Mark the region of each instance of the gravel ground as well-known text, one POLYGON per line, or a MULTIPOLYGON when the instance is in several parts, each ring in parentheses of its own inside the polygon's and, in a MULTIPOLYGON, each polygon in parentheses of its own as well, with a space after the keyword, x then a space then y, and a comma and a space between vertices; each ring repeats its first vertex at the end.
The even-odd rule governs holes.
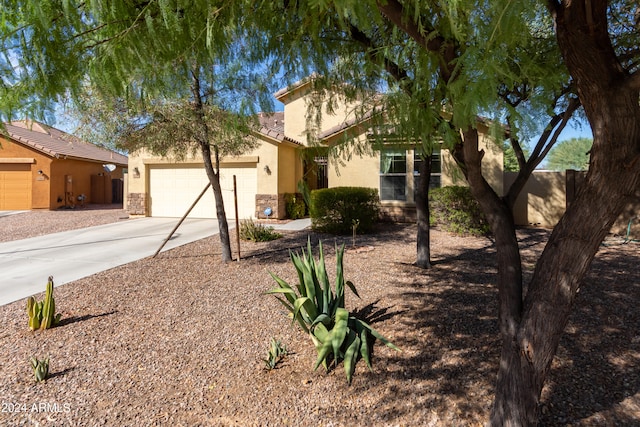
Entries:
MULTIPOLYGON (((376 343, 372 373, 359 363, 351 385, 346 384, 343 369, 311 371, 316 355, 309 339, 286 319, 283 307, 273 297, 262 294, 275 285, 268 271, 292 281, 296 275, 288 259, 288 249, 323 239, 329 271, 334 270, 334 237, 307 232, 287 232, 278 241, 256 244, 242 243, 243 261, 221 264, 217 237, 208 238, 56 288, 56 305, 63 322, 52 330, 29 332, 24 300, 0 307, 0 402, 0 425, 77 426, 287 426, 480 426, 488 417, 499 353, 496 320, 495 272, 492 241, 484 238, 459 238, 436 230, 432 231, 432 270, 424 271, 414 267, 415 227, 411 225, 382 225, 375 234, 357 237, 357 246, 365 249, 345 253, 345 275, 356 285, 362 300, 348 294, 347 307, 367 315, 374 327, 403 349, 399 353, 376 343), (271 336, 281 340, 291 352, 277 369, 265 371, 263 362, 271 336), (44 383, 34 383, 28 357, 51 357, 51 377, 44 383)), ((541 426, 640 426, 640 325, 637 303, 640 299, 639 246, 612 241, 610 246, 603 246, 579 296, 543 394, 541 426)), ((87 210, 68 212, 33 212, 0 218, 0 241, 30 236, 26 230, 57 231, 72 228, 122 220, 122 209, 87 210)), ((547 235, 545 230, 520 230, 526 274, 530 274, 547 235)))
POLYGON ((37 210, 4 216, 0 216, 0 242, 29 238, 52 233, 116 222, 128 219, 128 213, 122 209, 122 204, 98 205, 91 204, 81 208, 50 210, 37 210))

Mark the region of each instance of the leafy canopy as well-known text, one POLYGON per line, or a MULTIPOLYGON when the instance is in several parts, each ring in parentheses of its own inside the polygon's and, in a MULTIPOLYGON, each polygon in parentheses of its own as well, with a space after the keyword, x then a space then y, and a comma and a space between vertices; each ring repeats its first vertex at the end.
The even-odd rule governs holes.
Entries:
POLYGON ((169 1, 132 2, 124 0, 108 2, 90 0, 80 3, 52 0, 37 2, 21 2, 4 0, 0 15, 0 110, 5 118, 19 111, 38 115, 64 95, 76 101, 90 88, 93 95, 146 100, 164 97, 179 99, 190 96, 191 71, 196 68, 209 82, 212 90, 222 87, 235 87, 235 94, 217 92, 215 105, 221 108, 245 113, 254 111, 257 104, 268 105, 272 102, 264 83, 262 69, 244 67, 243 23, 242 2, 216 1, 175 2, 169 1))
POLYGON ((552 170, 564 171, 568 169, 579 170, 587 170, 589 165, 589 155, 593 142, 591 138, 583 138, 572 138, 568 140, 562 141, 551 150, 547 159, 546 168, 552 170))

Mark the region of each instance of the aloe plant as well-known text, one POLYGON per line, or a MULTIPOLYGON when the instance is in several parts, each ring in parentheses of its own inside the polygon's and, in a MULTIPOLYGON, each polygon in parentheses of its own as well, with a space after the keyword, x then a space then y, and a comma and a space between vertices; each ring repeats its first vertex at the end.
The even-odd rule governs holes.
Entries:
POLYGON ((371 345, 374 339, 378 339, 386 345, 395 350, 399 349, 365 322, 351 315, 345 307, 345 288, 347 287, 359 298, 358 292, 352 282, 345 281, 343 264, 344 252, 344 244, 336 249, 336 279, 334 289, 332 289, 325 265, 322 243, 319 241, 319 258, 317 262, 313 256, 310 239, 308 239, 306 254, 303 248, 301 255, 291 252, 290 257, 298 276, 298 282, 294 287, 274 274, 270 273, 279 286, 266 293, 283 297, 277 298, 289 311, 289 316, 309 335, 316 348, 318 355, 314 369, 322 365, 328 370, 332 361, 336 365, 340 360, 344 361, 344 367, 348 382, 350 383, 357 362, 361 357, 367 365, 371 369, 371 345))
POLYGON ((31 330, 42 329, 48 329, 60 322, 61 314, 55 314, 55 300, 53 296, 53 277, 49 276, 48 281, 46 286, 45 297, 43 301, 37 302, 34 297, 29 297, 27 300, 27 313, 29 317, 29 327, 31 330))
POLYGON ((49 368, 49 356, 42 360, 38 360, 36 357, 31 357, 30 361, 33 369, 36 381, 40 382, 45 381, 48 376, 49 368))

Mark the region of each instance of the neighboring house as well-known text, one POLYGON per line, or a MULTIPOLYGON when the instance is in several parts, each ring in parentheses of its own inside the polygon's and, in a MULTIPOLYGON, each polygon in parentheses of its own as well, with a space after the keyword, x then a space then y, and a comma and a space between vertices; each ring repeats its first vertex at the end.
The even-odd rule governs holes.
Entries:
MULTIPOLYGON (((242 218, 262 218, 268 217, 281 219, 285 217, 285 194, 298 192, 298 182, 304 180, 311 189, 342 186, 360 186, 378 189, 384 213, 394 220, 411 220, 416 215, 413 191, 418 160, 410 143, 385 150, 372 150, 366 154, 352 156, 347 160, 337 162, 326 156, 326 148, 348 136, 367 144, 370 133, 366 118, 357 121, 348 105, 333 106, 331 115, 324 110, 319 128, 308 116, 308 107, 314 94, 311 88, 311 81, 306 79, 273 95, 284 104, 284 112, 260 115, 261 130, 250 136, 257 139, 258 145, 256 149, 241 156, 221 158, 221 182, 227 218, 235 218, 233 180, 235 175, 237 186, 238 216, 242 218)), ((132 215, 179 217, 185 213, 208 183, 202 160, 198 156, 181 161, 158 157, 142 150, 129 155, 129 170, 127 208, 132 215)), ((502 150, 491 143, 487 126, 479 122, 480 144, 485 151, 483 167, 490 183, 498 192, 502 193, 502 150)), ((436 186, 462 183, 464 178, 446 151, 435 150, 432 184, 436 186)), ((213 195, 210 190, 191 211, 190 217, 216 217, 213 195)))
POLYGON ((0 134, 0 210, 56 209, 62 207, 71 207, 91 203, 108 204, 122 202, 123 192, 123 172, 127 165, 128 158, 123 155, 80 140, 73 136, 57 129, 40 123, 29 121, 16 121, 4 124, 4 129, 0 134))

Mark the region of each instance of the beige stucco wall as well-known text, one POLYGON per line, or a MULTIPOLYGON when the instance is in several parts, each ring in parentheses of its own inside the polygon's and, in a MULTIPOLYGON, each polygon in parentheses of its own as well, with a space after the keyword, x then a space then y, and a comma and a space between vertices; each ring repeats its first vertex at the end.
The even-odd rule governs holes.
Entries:
MULTIPOLYGON (((260 146, 245 155, 257 158, 257 194, 277 194, 278 190, 279 158, 278 149, 279 147, 277 142, 263 142, 260 146)), ((225 158, 223 162, 227 160, 225 158)))
MULTIPOLYGON (((585 174, 581 172, 569 171, 564 172, 548 171, 534 171, 516 201, 513 211, 515 224, 521 226, 539 226, 547 228, 553 228, 561 218, 573 195, 568 193, 567 188, 574 184, 578 189, 582 178, 576 175, 585 174), (576 181, 571 185, 572 180, 576 181)), ((625 208, 614 224, 610 232, 625 236, 629 225, 631 221, 630 234, 629 238, 640 239, 640 200, 633 200, 625 208)), ((506 172, 505 177, 505 189, 511 185, 516 177, 516 172, 506 172)))
MULTIPOLYGON (((530 225, 550 228, 555 226, 565 211, 566 203, 565 189, 566 187, 566 174, 562 172, 540 171, 534 171, 516 200, 513 211, 516 225, 522 225, 526 226, 530 225)), ((508 188, 513 182, 517 174, 514 172, 505 172, 505 188, 508 188)))
MULTIPOLYGON (((347 161, 344 159, 338 160, 329 158, 328 172, 328 187, 351 186, 374 188, 379 188, 380 155, 378 151, 370 150, 368 154, 360 155, 354 155, 347 161)), ((358 144, 367 144, 366 137, 364 134, 358 137, 358 144)))
POLYGON ((298 148, 290 146, 282 146, 279 151, 278 164, 278 183, 277 192, 278 194, 289 193, 297 193, 297 184, 302 178, 302 160, 298 148))
MULTIPOLYGON (((297 180, 301 177, 301 161, 297 153, 297 147, 287 142, 282 143, 275 140, 271 141, 261 141, 256 148, 239 156, 232 156, 221 158, 221 164, 231 166, 238 163, 256 163, 258 182, 257 192, 268 194, 273 193, 294 192, 297 180)), ((203 165, 202 155, 198 153, 194 156, 189 156, 179 161, 173 158, 164 158, 152 154, 147 150, 143 149, 129 155, 128 193, 143 193, 148 191, 148 166, 155 164, 173 164, 186 163, 203 165)))
POLYGON ((355 117, 354 108, 356 104, 348 104, 340 97, 334 96, 330 101, 328 97, 323 98, 311 92, 310 84, 306 83, 298 87, 279 98, 284 104, 284 131, 286 136, 307 145, 309 133, 317 135, 332 128, 342 125, 355 117), (319 126, 316 116, 319 110, 320 120, 319 126), (313 104, 318 104, 320 110, 313 104))
MULTIPOLYGON (((495 143, 489 134, 489 130, 485 125, 480 125, 478 129, 480 133, 479 136, 479 149, 484 151, 484 155, 482 161, 482 167, 483 175, 488 182, 497 194, 503 195, 505 186, 504 182, 503 171, 504 153, 500 146, 495 143)), ((466 179, 448 150, 442 150, 442 173, 441 182, 442 186, 463 185, 468 185, 466 179)))
MULTIPOLYGON (((297 151, 299 146, 286 141, 282 142, 268 138, 258 139, 256 148, 241 155, 221 158, 221 167, 233 167, 240 164, 251 164, 256 167, 257 177, 257 195, 272 195, 276 201, 279 195, 296 192, 297 183, 302 177, 302 161, 297 151)), ((152 154, 147 150, 143 149, 129 155, 129 168, 127 189, 127 195, 142 194, 146 195, 143 203, 148 203, 149 185, 149 169, 151 165, 166 164, 191 164, 204 167, 202 156, 198 153, 179 161, 174 158, 164 158, 152 154)), ((144 207, 145 214, 149 214, 148 205, 144 207)), ((274 200, 271 204, 278 204, 274 200)))
POLYGON ((306 119, 307 113, 307 99, 305 96, 308 91, 307 85, 298 89, 297 91, 289 93, 283 100, 285 104, 284 109, 284 132, 286 136, 305 144, 307 143, 307 137, 306 133, 307 123, 306 119))
MULTIPOLYGON (((378 151, 372 151, 367 155, 353 155, 348 161, 343 160, 331 162, 328 173, 329 177, 329 187, 346 186, 359 186, 373 188, 379 188, 380 176, 380 156, 378 151)), ((502 194, 504 185, 502 172, 503 152, 492 141, 488 135, 481 134, 479 144, 485 152, 482 165, 484 176, 498 194, 502 194)), ((447 150, 442 150, 442 165, 441 186, 462 185, 467 185, 466 179, 447 150)), ((411 202, 388 201, 383 203, 397 205, 410 205, 411 202)), ((367 143, 365 135, 361 134, 358 138, 358 142, 363 145, 367 143)), ((413 188, 408 188, 408 197, 413 193, 413 188)), ((409 145, 406 149, 412 149, 409 145)))
MULTIPOLYGON (((344 160, 330 162, 328 173, 329 187, 344 186, 360 186, 374 188, 379 188, 379 154, 374 153, 367 155, 355 155, 351 157, 346 165, 341 165, 344 160)), ((309 124, 308 116, 311 112, 307 109, 314 97, 311 91, 311 84, 306 82, 279 96, 279 100, 285 104, 285 135, 306 144, 309 124)), ((498 194, 502 195, 504 190, 503 173, 503 151, 500 145, 496 144, 490 136, 488 127, 483 123, 478 123, 479 139, 479 148, 485 152, 482 163, 483 174, 491 186, 498 194)), ((322 105, 322 120, 320 128, 316 131, 320 133, 345 123, 354 117, 353 106, 342 102, 337 102, 333 114, 326 113, 326 100, 322 105)), ((441 182, 442 186, 459 185, 467 185, 465 178, 448 151, 442 150, 442 171, 441 182)), ((360 143, 366 146, 369 142, 365 138, 366 129, 352 128, 351 132, 355 131, 360 143)), ((336 142, 332 140, 328 144, 336 142)))

